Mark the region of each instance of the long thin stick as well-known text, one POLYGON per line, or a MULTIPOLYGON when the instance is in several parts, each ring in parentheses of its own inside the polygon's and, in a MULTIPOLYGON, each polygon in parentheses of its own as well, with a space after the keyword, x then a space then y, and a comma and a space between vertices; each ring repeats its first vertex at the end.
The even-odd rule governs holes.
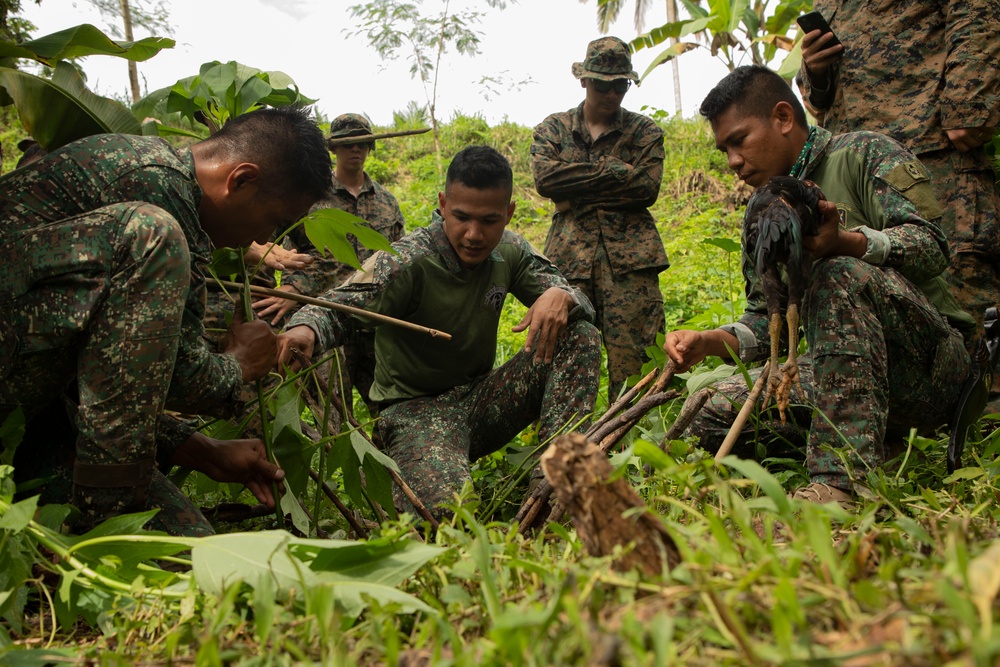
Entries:
POLYGON ((767 381, 770 360, 765 365, 760 376, 754 385, 721 446, 715 456, 715 460, 718 461, 728 455, 736 442, 750 414, 754 408, 767 381))
POLYGON ((364 143, 365 142, 397 137, 416 135, 429 132, 431 128, 420 128, 418 129, 380 133, 359 135, 344 137, 331 138, 327 139, 327 145, 332 148, 336 146, 364 143))
MULTIPOLYGON (((364 317, 371 320, 426 333, 432 337, 452 340, 451 334, 434 329, 366 310, 326 300, 250 284, 250 291, 254 294, 279 297, 298 302, 322 307, 364 317)), ((243 285, 227 281, 215 280, 220 285, 230 288, 243 289, 243 285)))

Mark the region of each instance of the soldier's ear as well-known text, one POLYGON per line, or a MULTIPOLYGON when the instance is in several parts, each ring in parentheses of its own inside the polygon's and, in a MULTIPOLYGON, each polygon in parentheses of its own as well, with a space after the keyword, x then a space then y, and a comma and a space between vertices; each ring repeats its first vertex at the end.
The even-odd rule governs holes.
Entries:
POLYGON ((777 129, 783 134, 787 134, 795 126, 795 115, 792 107, 787 101, 779 101, 774 107, 772 111, 772 121, 777 129))

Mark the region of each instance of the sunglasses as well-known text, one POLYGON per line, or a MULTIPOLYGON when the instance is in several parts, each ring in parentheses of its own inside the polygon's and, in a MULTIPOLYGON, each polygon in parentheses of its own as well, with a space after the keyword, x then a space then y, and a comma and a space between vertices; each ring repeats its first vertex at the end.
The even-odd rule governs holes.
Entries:
POLYGON ((591 79, 594 89, 599 93, 605 93, 613 89, 617 93, 622 94, 626 93, 632 82, 628 79, 617 79, 612 81, 608 81, 597 79, 591 79))

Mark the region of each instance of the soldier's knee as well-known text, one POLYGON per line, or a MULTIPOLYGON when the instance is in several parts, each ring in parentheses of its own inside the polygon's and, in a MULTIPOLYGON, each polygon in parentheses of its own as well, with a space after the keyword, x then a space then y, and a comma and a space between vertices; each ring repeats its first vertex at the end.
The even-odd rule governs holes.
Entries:
POLYGON ((854 282, 865 282, 869 277, 873 269, 872 265, 853 257, 838 256, 823 258, 814 264, 812 270, 812 290, 830 285, 844 285, 854 282))

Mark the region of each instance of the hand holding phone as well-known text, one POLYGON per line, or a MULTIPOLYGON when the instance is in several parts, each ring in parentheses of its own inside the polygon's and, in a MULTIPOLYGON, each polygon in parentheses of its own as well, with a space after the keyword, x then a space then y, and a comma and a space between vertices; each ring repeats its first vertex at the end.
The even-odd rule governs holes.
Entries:
POLYGON ((802 58, 811 77, 825 77, 829 69, 833 65, 841 58, 844 47, 834 33, 825 18, 819 12, 813 11, 799 17, 796 21, 805 34, 802 40, 802 58), (821 33, 814 37, 810 36, 818 29, 821 33))
POLYGON ((819 29, 822 34, 831 33, 833 38, 827 40, 824 46, 827 48, 842 44, 841 43, 826 20, 819 11, 812 11, 808 13, 800 16, 795 20, 804 33, 809 33, 819 29))

